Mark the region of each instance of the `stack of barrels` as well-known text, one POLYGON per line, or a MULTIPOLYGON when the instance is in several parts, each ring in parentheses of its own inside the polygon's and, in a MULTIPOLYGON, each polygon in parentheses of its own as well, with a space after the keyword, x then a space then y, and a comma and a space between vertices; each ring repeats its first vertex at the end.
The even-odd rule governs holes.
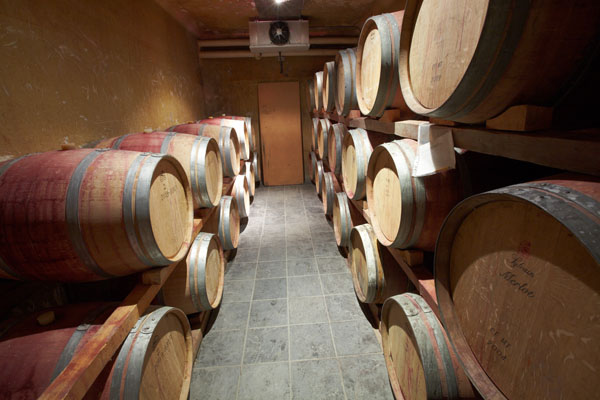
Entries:
MULTIPOLYGON (((382 140, 373 133, 336 124, 314 118, 311 177, 333 221, 336 243, 348 253, 356 295, 360 302, 380 305, 382 343, 392 388, 397 398, 474 398, 478 393, 486 398, 593 398, 600 388, 596 375, 600 367, 600 328, 592 323, 600 311, 600 279, 596 273, 600 264, 600 179, 568 173, 532 180, 523 169, 502 185, 498 176, 488 176, 484 186, 474 181, 486 167, 474 170, 467 157, 457 153, 457 168, 425 177, 412 176, 418 148, 417 141, 390 136, 382 140), (436 299, 418 297, 415 286, 391 256, 406 250, 434 253, 433 266, 416 265, 420 269, 433 267, 436 299)), ((388 109, 466 123, 482 123, 519 104, 554 106, 585 71, 585 65, 597 43, 600 3, 585 0, 583 5, 550 4, 536 1, 517 6, 409 0, 404 11, 371 17, 364 23, 357 48, 340 51, 335 62, 327 62, 314 85, 315 111, 331 113, 330 96, 334 96, 335 110, 340 117, 359 107, 363 116, 378 118, 388 109), (439 26, 445 26, 440 40, 439 26), (461 24, 467 16, 470 24, 461 24)))
MULTIPOLYGON (((69 149, 26 155, 0 164, 0 209, 3 219, 0 235, 0 278, 25 281, 49 281, 67 283, 80 283, 124 277, 154 268, 175 264, 169 279, 163 284, 152 307, 142 316, 121 347, 88 392, 93 397, 137 397, 184 398, 189 390, 193 355, 190 322, 186 316, 211 311, 219 306, 222 299, 226 259, 223 251, 237 248, 240 231, 240 217, 248 215, 249 200, 254 193, 258 158, 249 118, 223 117, 174 126, 164 131, 133 133, 101 141, 94 149, 69 149), (205 215, 202 232, 194 230, 194 215, 205 215), (224 181, 231 187, 231 196, 224 194, 224 181), (137 340, 143 334, 146 340, 137 340)), ((71 303, 63 307, 0 322, 0 365, 5 372, 0 379, 4 394, 21 398, 37 398, 59 376, 77 352, 98 330, 119 305, 114 303, 71 303)))

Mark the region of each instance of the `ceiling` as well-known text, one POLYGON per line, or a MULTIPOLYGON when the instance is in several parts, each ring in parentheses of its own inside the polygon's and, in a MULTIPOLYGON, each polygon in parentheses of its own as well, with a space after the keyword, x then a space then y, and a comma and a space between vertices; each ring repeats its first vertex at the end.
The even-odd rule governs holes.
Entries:
POLYGON ((279 5, 275 4, 275 0, 155 0, 191 32, 201 39, 247 37, 249 20, 259 19, 297 18, 301 16, 309 20, 311 29, 311 36, 346 35, 357 35, 360 31, 362 24, 369 16, 401 9, 403 2, 390 0, 287 0, 279 5))

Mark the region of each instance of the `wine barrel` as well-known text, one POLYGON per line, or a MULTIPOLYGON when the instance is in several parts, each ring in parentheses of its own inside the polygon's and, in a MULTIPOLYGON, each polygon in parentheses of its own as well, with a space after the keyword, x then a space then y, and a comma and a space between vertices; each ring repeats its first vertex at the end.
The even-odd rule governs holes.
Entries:
POLYGON ((359 128, 350 130, 343 140, 342 147, 342 173, 345 191, 349 198, 355 200, 360 200, 365 198, 366 194, 366 177, 370 157, 373 150, 367 132, 363 129, 359 128))
POLYGON ((358 106, 356 92, 356 50, 351 48, 344 50, 340 50, 336 56, 335 64, 336 66, 336 88, 335 105, 338 115, 344 116, 348 116, 351 110, 357 109, 358 106))
POLYGON ((167 265, 184 257, 191 242, 193 219, 193 206, 190 188, 184 169, 174 156, 105 149, 78 149, 28 155, 5 163, 0 168, 0 212, 2 223, 0 229, 0 278, 27 280, 46 280, 70 282, 90 281, 128 275, 155 266, 167 265))
POLYGON ((233 129, 229 127, 224 127, 206 124, 200 124, 192 123, 173 126, 167 129, 170 132, 184 133, 201 136, 211 137, 217 141, 221 154, 223 174, 231 177, 239 174, 239 161, 241 157, 240 153, 241 151, 239 142, 233 129))
MULTIPOLYGON (((86 398, 115 399, 186 399, 189 391, 193 360, 190 325, 183 311, 170 307, 151 307, 138 321, 114 359, 110 361, 89 390, 86 398)), ((4 321, 0 328, 0 366, 3 372, 0 376, 0 384, 4 398, 37 399, 57 376, 63 371, 78 350, 82 348, 98 331, 102 324, 116 307, 115 303, 83 303, 50 310, 55 317, 48 325, 40 326, 37 318, 43 318, 42 314, 49 315, 49 311, 39 312, 21 319, 4 321)))
POLYGON ((200 232, 192 244, 186 258, 179 263, 163 286, 158 296, 160 303, 169 306, 180 309, 187 314, 192 314, 205 311, 209 311, 218 307, 222 299, 224 279, 225 261, 221 244, 219 237, 211 233, 200 232))
POLYGON ((233 120, 244 121, 245 129, 246 129, 249 146, 251 152, 255 151, 257 147, 257 137, 256 133, 252 128, 252 122, 250 117, 238 116, 224 116, 224 118, 233 120))
POLYGON ((211 117, 207 119, 200 120, 196 123, 203 124, 207 124, 211 125, 220 126, 231 127, 235 131, 238 141, 240 145, 240 157, 244 160, 248 160, 250 156, 251 151, 249 134, 250 134, 244 121, 231 119, 228 117, 221 117, 215 118, 211 117))
POLYGON ((143 132, 130 134, 105 140, 99 143, 95 148, 108 148, 135 151, 168 154, 176 158, 182 165, 188 178, 192 192, 195 208, 210 208, 219 204, 222 191, 223 171, 219 147, 216 141, 210 137, 194 136, 169 132, 143 132))
POLYGON ((600 349, 595 340, 600 336, 600 325, 595 323, 600 307, 600 254, 599 237, 600 183, 597 178, 571 175, 554 177, 541 181, 515 185, 470 197, 456 206, 448 216, 441 230, 436 248, 435 265, 435 284, 440 313, 448 334, 471 380, 485 398, 594 398, 599 391, 600 349))
POLYGON ((323 91, 323 71, 319 71, 314 74, 314 90, 316 109, 317 112, 321 112, 324 106, 323 101, 322 95, 323 91))
POLYGON ((381 117, 386 109, 393 108, 408 110, 402 96, 399 84, 398 73, 398 55, 400 40, 400 33, 404 11, 399 11, 394 13, 374 16, 366 20, 362 28, 359 39, 356 66, 356 89, 358 106, 363 115, 374 117, 381 117))
POLYGON ((238 207, 239 214, 241 218, 248 217, 250 206, 250 196, 249 192, 248 183, 244 175, 239 175, 234 179, 234 183, 231 191, 231 195, 236 199, 238 207))
POLYGON ((315 182, 316 190, 319 197, 321 197, 322 189, 322 184, 325 171, 324 169, 323 162, 322 160, 318 160, 316 165, 315 182))
POLYGON ((249 194, 252 198, 255 194, 255 189, 256 185, 255 176, 255 172, 254 167, 252 162, 247 161, 246 163, 245 161, 245 168, 244 172, 245 178, 247 182, 249 191, 249 194))
POLYGON ((323 178, 321 182, 322 186, 321 190, 323 205, 323 210, 326 215, 331 217, 333 213, 333 205, 336 193, 340 192, 341 190, 337 181, 332 172, 326 172, 323 174, 323 178))
POLYGON ((411 284, 405 274, 400 270, 395 261, 391 259, 388 251, 380 247, 371 224, 364 224, 353 227, 351 231, 349 253, 351 268, 356 296, 361 302, 382 304, 387 298, 410 290, 411 284))
POLYGON ((380 331, 383 350, 391 386, 396 399, 471 399, 475 398, 472 388, 448 342, 442 326, 425 300, 416 294, 408 293, 388 298, 385 302, 382 310, 380 331))
POLYGON ((512 105, 531 104, 551 107, 568 88, 569 83, 590 55, 590 51, 597 41, 600 23, 600 3, 595 0, 585 0, 576 3, 550 2, 539 0, 515 3, 505 2, 501 4, 482 2, 477 4, 455 0, 445 2, 409 0, 406 6, 400 46, 399 69, 400 82, 406 103, 414 112, 428 116, 469 123, 479 123, 496 116, 512 105), (444 25, 444 33, 441 41, 439 27, 444 25), (463 23, 467 17, 469 24, 463 23))
POLYGON ((314 79, 311 79, 307 81, 308 94, 310 110, 315 112, 316 108, 315 100, 314 83, 314 79))
POLYGON ((255 185, 255 187, 257 183, 260 184, 260 163, 258 157, 258 153, 256 152, 254 153, 253 154, 253 160, 252 162, 254 171, 255 185))
POLYGON ((340 247, 348 248, 350 244, 350 236, 353 225, 348 199, 346 194, 342 192, 335 194, 332 216, 335 236, 337 245, 340 247))
POLYGON ((345 136, 347 135, 348 131, 345 125, 341 123, 337 123, 330 126, 328 137, 328 163, 333 173, 337 176, 341 176, 342 164, 342 143, 345 136))
POLYGON ((326 112, 330 112, 334 111, 335 107, 336 87, 337 89, 336 78, 336 73, 335 62, 331 61, 324 64, 323 77, 323 90, 322 97, 323 106, 326 112))
POLYGON ((317 147, 318 153, 321 159, 327 159, 328 145, 328 134, 331 124, 329 120, 325 118, 319 120, 317 132, 317 147))
POLYGON ((418 145, 415 140, 405 139, 382 144, 375 148, 370 158, 367 174, 367 200, 372 224, 378 239, 383 245, 398 248, 415 248, 433 251, 439 230, 446 216, 462 197, 456 170, 451 170, 420 178, 411 176, 418 145))
POLYGON ((318 151, 318 134, 319 122, 319 118, 312 118, 312 135, 311 146, 311 150, 319 152, 318 151))
POLYGON ((315 183, 316 182, 317 162, 317 157, 314 151, 311 151, 310 153, 309 174, 309 175, 311 182, 315 183))
POLYGON ((217 231, 224 250, 229 250, 236 249, 239 243, 240 227, 240 216, 236 199, 231 196, 223 196, 221 200, 217 231))

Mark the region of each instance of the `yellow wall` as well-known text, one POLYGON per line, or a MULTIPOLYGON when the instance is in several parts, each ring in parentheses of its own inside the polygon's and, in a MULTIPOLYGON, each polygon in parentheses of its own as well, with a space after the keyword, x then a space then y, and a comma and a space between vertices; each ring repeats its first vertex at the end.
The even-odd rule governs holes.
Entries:
POLYGON ((27 153, 55 149, 65 142, 81 145, 95 140, 150 128, 158 129, 167 127, 176 122, 191 120, 204 114, 202 92, 195 40, 156 3, 149 0, 0 0, 0 160, 27 153))

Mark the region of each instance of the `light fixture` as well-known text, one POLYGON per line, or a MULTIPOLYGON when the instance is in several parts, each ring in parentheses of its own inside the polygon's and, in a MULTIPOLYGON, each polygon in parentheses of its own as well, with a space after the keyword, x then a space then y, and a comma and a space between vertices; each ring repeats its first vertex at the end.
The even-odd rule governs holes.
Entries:
POLYGON ((278 5, 288 0, 274 0, 277 5, 278 3, 278 5))

